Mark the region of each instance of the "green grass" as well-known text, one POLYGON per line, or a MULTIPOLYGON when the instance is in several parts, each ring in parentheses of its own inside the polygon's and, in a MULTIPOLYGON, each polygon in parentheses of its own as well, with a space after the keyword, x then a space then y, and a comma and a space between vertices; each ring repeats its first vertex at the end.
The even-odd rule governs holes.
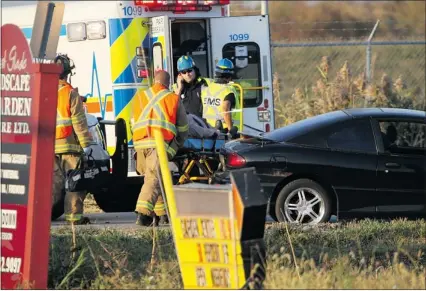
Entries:
MULTIPOLYGON (((424 275, 426 258, 425 232, 426 220, 410 221, 398 220, 387 222, 365 220, 342 224, 326 224, 312 228, 290 226, 289 231, 295 253, 300 279, 294 264, 287 233, 283 224, 274 224, 267 227, 265 234, 268 267, 265 288, 270 289, 307 288, 349 288, 354 289, 367 288, 424 289, 425 285, 424 275)), ((123 230, 77 229, 77 250, 72 258, 72 235, 70 227, 52 230, 50 263, 49 270, 49 288, 68 289, 183 289, 170 229, 157 229, 158 250, 157 263, 152 271, 150 265, 152 242, 152 231, 143 229, 137 230, 123 230)))

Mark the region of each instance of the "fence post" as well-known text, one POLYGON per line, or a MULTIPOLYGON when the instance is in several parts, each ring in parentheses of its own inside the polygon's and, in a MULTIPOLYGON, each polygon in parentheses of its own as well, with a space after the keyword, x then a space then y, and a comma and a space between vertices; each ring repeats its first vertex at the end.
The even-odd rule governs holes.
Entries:
POLYGON ((267 0, 265 1, 261 1, 261 15, 268 15, 268 2, 267 0))
POLYGON ((367 41, 366 60, 366 71, 367 83, 370 83, 371 81, 371 41, 377 28, 379 24, 380 20, 377 20, 375 25, 367 41))

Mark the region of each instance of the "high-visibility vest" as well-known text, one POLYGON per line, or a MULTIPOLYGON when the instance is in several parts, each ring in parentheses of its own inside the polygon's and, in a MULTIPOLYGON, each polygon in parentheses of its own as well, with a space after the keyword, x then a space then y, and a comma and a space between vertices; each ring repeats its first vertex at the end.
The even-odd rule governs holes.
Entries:
POLYGON ((56 139, 61 139, 66 138, 71 135, 72 135, 73 131, 72 120, 71 116, 70 103, 70 94, 73 89, 71 85, 64 81, 60 81, 61 86, 58 91, 57 115, 56 126, 56 139))
POLYGON ((211 126, 215 127, 216 121, 221 120, 224 128, 227 128, 227 124, 224 122, 224 118, 223 114, 222 105, 225 98, 228 94, 233 93, 235 97, 235 107, 231 111, 231 116, 233 123, 233 125, 239 127, 240 123, 241 113, 241 109, 239 97, 234 87, 230 85, 226 84, 220 84, 213 82, 208 82, 208 87, 203 86, 201 96, 203 100, 203 116, 206 120, 211 126))
POLYGON ((176 125, 177 113, 177 107, 180 99, 172 92, 166 89, 160 89, 156 93, 152 87, 137 95, 134 102, 138 102, 141 109, 142 109, 140 115, 135 119, 135 123, 133 127, 133 139, 135 148, 144 148, 155 147, 155 142, 152 129, 157 128, 161 129, 165 141, 168 142, 174 139, 177 133, 176 125))

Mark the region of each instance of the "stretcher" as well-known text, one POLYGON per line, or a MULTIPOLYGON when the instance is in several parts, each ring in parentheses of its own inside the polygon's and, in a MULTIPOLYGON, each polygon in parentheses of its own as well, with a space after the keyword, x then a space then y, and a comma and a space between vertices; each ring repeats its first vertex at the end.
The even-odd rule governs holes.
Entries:
POLYGON ((215 139, 211 138, 206 138, 202 139, 189 137, 185 142, 183 148, 179 149, 173 161, 177 166, 179 170, 179 178, 177 184, 183 184, 198 181, 198 182, 203 181, 209 183, 211 182, 214 173, 220 165, 219 156, 220 148, 229 140, 222 138, 215 139))

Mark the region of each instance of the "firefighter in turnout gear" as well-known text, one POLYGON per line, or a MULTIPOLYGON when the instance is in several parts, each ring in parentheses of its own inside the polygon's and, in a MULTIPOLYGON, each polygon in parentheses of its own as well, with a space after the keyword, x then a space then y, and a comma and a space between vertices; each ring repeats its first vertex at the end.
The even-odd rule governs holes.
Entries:
POLYGON ((219 119, 223 124, 223 128, 228 131, 234 126, 240 126, 241 107, 237 93, 234 87, 230 85, 232 82, 232 78, 234 75, 234 66, 231 60, 225 58, 218 61, 215 68, 215 79, 213 83, 210 83, 208 87, 204 87, 202 92, 203 100, 203 116, 209 125, 216 127, 216 123, 219 119))
MULTIPOLYGON (((76 168, 78 162, 83 155, 89 153, 92 140, 88 127, 87 121, 81 98, 78 93, 67 80, 72 71, 75 67, 73 63, 67 55, 58 55, 55 59, 55 63, 60 64, 63 69, 59 77, 56 130, 55 151, 55 158, 53 178, 53 196, 52 203, 55 205, 63 199, 63 192, 65 188, 65 176, 68 170, 72 170, 76 168)), ((84 224, 90 222, 88 218, 82 216, 83 212, 83 202, 87 193, 85 192, 66 192, 64 204, 65 218, 68 222, 76 224, 84 224)))
POLYGON ((152 129, 154 128, 161 129, 166 145, 169 161, 174 157, 178 149, 182 147, 188 135, 188 121, 185 109, 179 97, 168 89, 170 84, 170 74, 164 71, 156 71, 154 78, 154 85, 150 88, 137 94, 132 102, 134 123, 133 128, 133 139, 136 152, 137 166, 137 171, 144 176, 144 183, 138 198, 135 211, 137 214, 136 224, 143 226, 148 226, 152 224, 161 224, 168 223, 166 209, 160 187, 161 180, 159 174, 159 164, 155 141, 152 129))
POLYGON ((178 76, 176 84, 173 85, 173 89, 176 95, 177 95, 181 98, 187 113, 195 115, 201 119, 203 115, 202 88, 209 85, 208 84, 213 81, 211 79, 201 77, 198 69, 195 64, 194 60, 189 56, 183 56, 178 59, 177 64, 178 76))

